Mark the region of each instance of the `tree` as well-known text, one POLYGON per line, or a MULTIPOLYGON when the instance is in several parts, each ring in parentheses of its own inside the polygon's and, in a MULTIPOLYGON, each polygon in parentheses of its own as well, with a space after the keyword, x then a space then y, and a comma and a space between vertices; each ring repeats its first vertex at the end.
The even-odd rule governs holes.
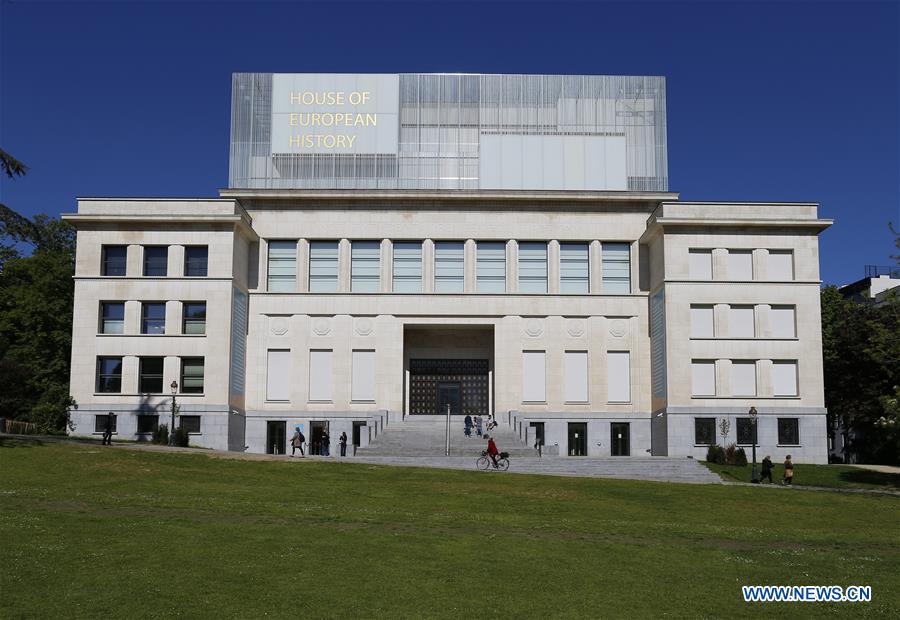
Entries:
MULTIPOLYGON (((34 422, 42 432, 64 430, 70 409, 76 405, 69 395, 69 378, 71 350, 75 232, 71 225, 43 214, 29 220, 4 205, 0 205, 0 386, 0 412, 6 417, 34 422)), ((3 171, 10 177, 24 174, 27 168, 0 149, 3 171)))

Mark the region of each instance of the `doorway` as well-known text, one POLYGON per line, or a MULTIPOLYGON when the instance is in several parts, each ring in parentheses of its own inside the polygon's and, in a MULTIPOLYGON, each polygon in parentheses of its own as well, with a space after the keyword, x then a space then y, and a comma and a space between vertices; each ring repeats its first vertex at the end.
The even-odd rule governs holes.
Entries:
POLYGON ((355 447, 359 447, 361 444, 361 439, 362 429, 366 427, 367 423, 363 421, 354 421, 352 429, 352 445, 355 447))
POLYGON ((582 422, 574 423, 569 422, 568 425, 568 456, 587 456, 587 423, 582 422))
POLYGON ((630 423, 611 423, 611 456, 630 456, 630 423))
POLYGON ((330 451, 330 446, 326 444, 323 440, 328 430, 328 421, 310 421, 310 455, 316 455, 327 456, 330 451))
POLYGON ((456 415, 461 414, 462 408, 462 388, 460 382, 439 382, 437 386, 437 407, 436 414, 446 414, 448 405, 450 406, 450 411, 451 415, 456 415))
POLYGON ((286 454, 286 421, 267 421, 267 429, 266 454, 286 454))

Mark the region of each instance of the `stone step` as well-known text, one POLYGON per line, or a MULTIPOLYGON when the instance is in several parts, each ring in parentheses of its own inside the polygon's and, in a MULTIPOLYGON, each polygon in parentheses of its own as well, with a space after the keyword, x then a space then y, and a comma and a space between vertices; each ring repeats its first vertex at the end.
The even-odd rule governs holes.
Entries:
MULTIPOLYGON (((444 456, 446 447, 447 417, 439 415, 416 415, 388 424, 378 436, 368 446, 359 448, 356 453, 360 456, 444 456)), ((460 416, 451 416, 451 455, 477 457, 486 449, 487 441, 484 437, 478 437, 474 430, 468 439, 464 434, 464 418, 460 416)), ((511 457, 536 456, 536 451, 523 443, 510 427, 500 424, 490 432, 501 451, 509 452, 511 457)), ((483 427, 483 432, 487 434, 486 423, 483 427)))

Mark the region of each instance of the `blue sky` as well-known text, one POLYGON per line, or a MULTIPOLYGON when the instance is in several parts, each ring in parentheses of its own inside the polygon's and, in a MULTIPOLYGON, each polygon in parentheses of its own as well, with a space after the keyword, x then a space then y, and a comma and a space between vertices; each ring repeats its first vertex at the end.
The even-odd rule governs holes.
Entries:
POLYGON ((230 73, 238 71, 311 72, 483 72, 665 75, 667 79, 670 188, 687 200, 819 201, 820 215, 837 221, 821 238, 822 277, 826 282, 845 283, 861 278, 864 264, 889 264, 894 242, 886 222, 900 223, 900 2, 592 2, 402 3, 198 2, 45 2, 0 0, 0 145, 31 167, 28 176, 15 181, 0 180, 1 201, 27 215, 75 211, 75 196, 211 196, 227 184, 230 73))

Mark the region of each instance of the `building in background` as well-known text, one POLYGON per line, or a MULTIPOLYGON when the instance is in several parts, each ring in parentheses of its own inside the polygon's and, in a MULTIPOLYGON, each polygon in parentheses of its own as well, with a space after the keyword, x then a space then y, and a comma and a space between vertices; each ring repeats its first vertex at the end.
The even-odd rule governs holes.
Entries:
POLYGON ((839 291, 845 298, 862 303, 871 303, 878 305, 885 303, 897 303, 900 292, 900 268, 894 267, 874 265, 865 265, 865 278, 840 287, 839 291))
MULTIPOLYGON (((437 414, 497 415, 509 440, 564 456, 704 456, 710 443, 750 445, 756 432, 759 449, 777 459, 789 453, 799 462, 827 462, 827 434, 823 392, 817 234, 829 226, 812 203, 683 202, 668 189, 665 83, 660 77, 419 74, 234 74, 229 187, 212 199, 83 198, 67 219, 78 227, 72 382, 75 435, 102 431, 101 415, 116 411, 118 438, 140 439, 167 420, 174 390, 182 407, 180 419, 198 446, 283 454, 292 429, 300 425, 315 449, 326 430, 334 440, 344 431, 362 451, 383 451, 403 428, 437 414), (731 421, 729 436, 718 436, 720 419, 731 421), (759 411, 758 429, 746 414, 752 405, 759 411)), ((443 448, 443 429, 436 425, 435 450, 443 448)))

